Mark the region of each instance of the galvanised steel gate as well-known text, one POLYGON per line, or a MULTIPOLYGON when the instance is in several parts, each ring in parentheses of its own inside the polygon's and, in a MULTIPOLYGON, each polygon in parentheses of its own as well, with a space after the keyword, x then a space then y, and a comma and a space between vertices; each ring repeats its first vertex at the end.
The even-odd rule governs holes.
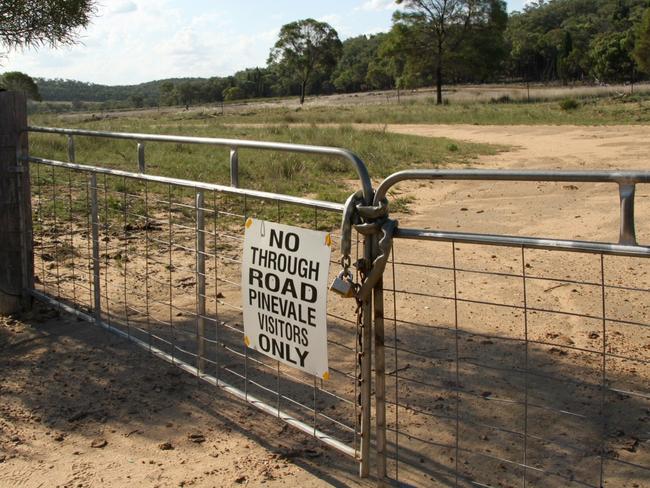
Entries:
POLYGON ((620 201, 619 241, 614 244, 399 228, 394 232, 393 253, 384 273, 383 297, 376 295, 374 330, 375 338, 376 424, 379 473, 404 485, 422 486, 639 487, 650 484, 650 249, 636 243, 634 201, 636 184, 650 182, 648 172, 466 171, 402 171, 387 178, 376 190, 376 205, 397 182, 417 180, 483 180, 513 182, 611 183, 618 186, 620 201))
MULTIPOLYGON (((250 217, 317 229, 338 228, 343 208, 341 204, 238 188, 238 148, 319 154, 344 159, 355 167, 367 197, 371 197, 370 183, 364 163, 346 150, 322 147, 250 141, 101 132, 31 127, 29 133, 44 133, 67 137, 67 162, 24 155, 21 159, 31 165, 35 285, 31 293, 38 298, 131 340, 161 358, 259 408, 355 459, 364 460, 361 473, 367 475, 369 454, 370 355, 361 346, 370 342, 370 324, 359 322, 355 301, 336 300, 329 308, 330 380, 324 381, 296 371, 247 348, 244 343, 241 302, 240 270, 244 223, 250 217), (201 144, 230 147, 231 186, 226 186, 147 174, 144 143, 201 144), (132 172, 76 163, 75 139, 82 137, 133 140, 139 172, 132 172)), ((335 233, 332 238, 336 256, 339 239, 335 233)), ((354 236, 355 255, 359 244, 354 236)))
MULTIPOLYGON (((128 338, 157 356, 283 420, 360 462, 360 475, 374 474, 379 482, 418 486, 646 486, 650 480, 649 301, 648 247, 637 245, 634 228, 634 185, 650 182, 650 173, 595 172, 407 171, 390 176, 373 192, 364 164, 349 152, 338 149, 231 140, 30 128, 31 132, 68 136, 68 162, 22 153, 16 159, 31 168, 35 286, 26 290, 37 298, 128 338), (325 382, 295 372, 248 350, 243 345, 238 275, 244 220, 249 216, 315 228, 334 228, 342 216, 342 233, 335 236, 345 269, 358 257, 353 286, 358 300, 330 299, 329 343, 332 380, 325 382), (389 215, 386 194, 396 182, 420 179, 581 182, 618 184, 621 204, 620 242, 612 244, 401 228, 389 215), (362 188, 345 205, 237 188, 238 147, 319 153, 349 159, 358 172, 362 188), (215 144, 231 148, 231 187, 145 174, 144 143, 215 144), (120 138, 137 143, 138 173, 75 163, 75 137, 120 138)), ((342 269, 335 263, 332 278, 342 269)))

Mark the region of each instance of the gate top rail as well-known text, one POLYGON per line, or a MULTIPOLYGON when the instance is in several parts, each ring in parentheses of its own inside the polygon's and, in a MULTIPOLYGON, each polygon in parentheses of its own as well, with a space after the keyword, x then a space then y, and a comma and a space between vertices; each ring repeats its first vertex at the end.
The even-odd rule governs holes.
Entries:
POLYGON ((455 180, 543 182, 573 182, 596 183, 615 183, 621 185, 633 185, 639 183, 650 183, 650 172, 646 171, 563 171, 541 170, 484 170, 478 169, 456 170, 424 169, 420 170, 408 170, 396 172, 385 179, 377 189, 373 205, 378 205, 391 187, 400 182, 408 180, 455 180))
POLYGON ((567 171, 533 170, 434 170, 407 170, 394 173, 381 182, 375 193, 373 205, 378 206, 386 196, 390 188, 400 182, 410 180, 448 180, 548 182, 613 183, 618 185, 620 202, 620 226, 618 243, 610 243, 482 234, 398 228, 393 235, 399 238, 433 240, 445 240, 481 244, 520 246, 548 249, 637 256, 650 256, 650 246, 637 245, 634 210, 635 185, 650 183, 650 171, 567 171))
POLYGON ((20 158, 26 161, 54 167, 65 168, 91 174, 101 174, 157 183, 189 188, 251 197, 310 207, 315 207, 325 210, 337 212, 342 212, 344 208, 343 204, 288 195, 279 194, 256 190, 235 188, 229 186, 163 176, 151 175, 101 167, 70 163, 48 159, 30 156, 20 158))
POLYGON ((373 192, 371 181, 366 165, 360 158, 351 151, 341 148, 322 146, 285 143, 218 138, 181 136, 135 133, 126 133, 57 128, 34 126, 28 126, 28 132, 49 133, 71 136, 83 136, 130 140, 140 143, 144 141, 153 142, 166 142, 209 145, 227 147, 234 151, 240 148, 326 155, 342 158, 350 162, 356 170, 363 191, 364 199, 367 204, 371 204, 373 192))

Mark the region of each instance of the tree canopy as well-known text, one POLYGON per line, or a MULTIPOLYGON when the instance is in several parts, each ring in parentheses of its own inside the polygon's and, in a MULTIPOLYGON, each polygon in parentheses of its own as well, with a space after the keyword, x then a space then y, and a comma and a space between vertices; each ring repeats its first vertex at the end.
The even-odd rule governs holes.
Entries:
POLYGON ((304 103, 308 83, 317 72, 329 77, 334 69, 341 51, 341 42, 335 29, 328 24, 311 19, 305 19, 284 25, 281 29, 278 39, 271 51, 268 62, 280 72, 294 78, 300 85, 300 104, 304 103))
POLYGON ((510 59, 510 70, 512 74, 533 81, 549 81, 560 80, 566 82, 580 80, 603 82, 630 81, 633 74, 633 62, 632 53, 635 43, 635 32, 643 11, 648 5, 646 0, 549 0, 527 5, 522 12, 513 13, 509 20, 506 36, 511 46, 510 59))
POLYGON ((370 89, 390 88, 390 82, 381 80, 378 76, 377 70, 380 69, 377 62, 379 49, 387 34, 378 34, 369 36, 363 35, 347 39, 342 43, 342 52, 332 77, 334 86, 338 91, 349 92, 364 91, 370 89))
POLYGON ((647 74, 650 74, 650 8, 645 10, 645 11, 636 33, 636 42, 633 54, 635 61, 637 62, 640 69, 647 74))
POLYGON ((76 42, 78 38, 77 30, 87 26, 94 12, 95 6, 95 0, 0 0, 0 44, 8 48, 49 45, 53 46, 69 44, 76 42))
POLYGON ((37 85, 33 79, 25 73, 15 71, 13 72, 7 72, 0 76, 0 88, 11 91, 17 91, 24 92, 28 99, 39 101, 42 99, 37 85))
MULTIPOLYGON (((489 32, 496 33, 497 37, 501 36, 506 24, 505 2, 501 0, 396 0, 396 4, 404 4, 404 12, 397 11, 394 18, 398 28, 394 30, 400 50, 407 53, 410 63, 409 67, 418 71, 433 71, 436 87, 437 103, 442 104, 442 87, 445 65, 463 46, 471 35, 475 41, 489 32)), ((479 51, 484 42, 472 43, 479 51)), ((464 52, 466 56, 472 53, 472 50, 464 52)))

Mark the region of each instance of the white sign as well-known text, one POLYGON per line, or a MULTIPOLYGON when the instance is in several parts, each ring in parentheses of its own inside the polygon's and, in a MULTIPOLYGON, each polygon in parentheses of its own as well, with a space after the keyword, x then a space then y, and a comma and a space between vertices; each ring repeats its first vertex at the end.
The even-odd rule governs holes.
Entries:
POLYGON ((247 346, 279 361, 324 379, 329 379, 327 348, 326 311, 329 266, 331 251, 331 236, 327 233, 249 218, 246 223, 242 268, 242 292, 245 341, 247 346))

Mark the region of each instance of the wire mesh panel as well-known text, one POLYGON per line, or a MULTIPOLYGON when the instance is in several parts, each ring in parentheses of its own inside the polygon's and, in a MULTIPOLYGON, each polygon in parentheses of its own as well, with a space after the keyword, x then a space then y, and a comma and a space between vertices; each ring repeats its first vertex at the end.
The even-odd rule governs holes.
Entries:
MULTIPOLYGON (((231 192, 163 181, 131 174, 98 173, 42 163, 32 163, 37 291, 68 309, 77 310, 184 369, 230 391, 350 455, 357 456, 359 448, 358 365, 358 326, 356 318, 356 302, 329 296, 328 335, 330 378, 327 382, 304 374, 247 348, 244 344, 240 277, 244 224, 248 217, 321 230, 337 230, 341 212, 308 200, 298 204, 248 195, 245 191, 231 192)), ((335 232, 332 236, 335 257, 339 239, 335 232)), ((338 271, 333 265, 331 275, 338 271)))
POLYGON ((423 486, 638 487, 650 484, 650 260, 643 258, 437 241, 408 241, 397 239, 384 277, 388 464, 388 476, 404 485, 423 486))
POLYGON ((36 286, 41 289, 47 289, 50 294, 58 300, 74 303, 82 309, 89 310, 93 308, 93 266, 91 208, 89 182, 87 175, 55 168, 36 165, 32 171, 33 224, 35 261, 34 270, 36 286))

